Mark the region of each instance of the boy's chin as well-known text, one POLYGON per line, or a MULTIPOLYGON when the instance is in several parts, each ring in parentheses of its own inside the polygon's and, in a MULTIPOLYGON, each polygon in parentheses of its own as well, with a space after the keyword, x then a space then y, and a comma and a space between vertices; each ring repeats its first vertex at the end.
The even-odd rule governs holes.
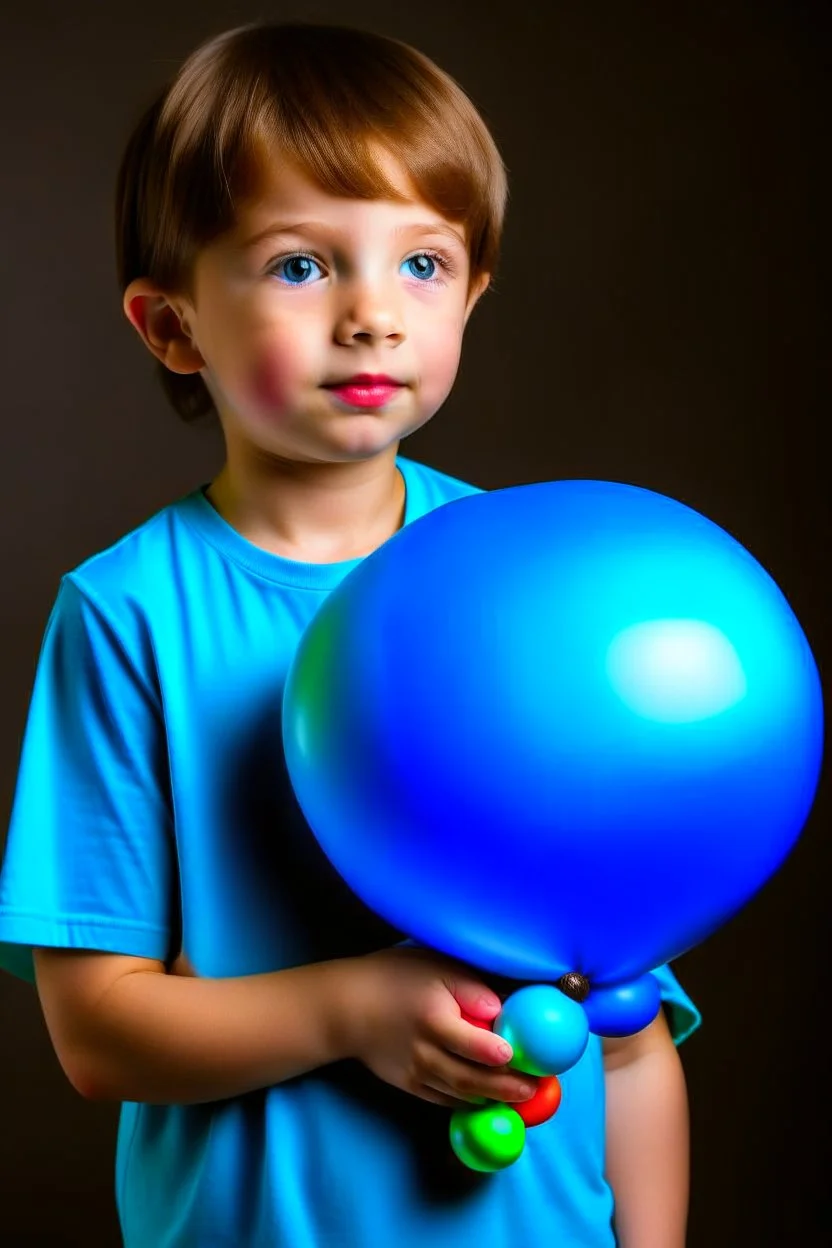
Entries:
POLYGON ((409 427, 404 429, 398 428, 384 427, 378 422, 375 426, 367 424, 362 419, 360 428, 358 423, 348 430, 340 430, 337 436, 325 440, 319 448, 320 457, 332 462, 357 462, 396 452, 400 441, 414 431, 409 427))

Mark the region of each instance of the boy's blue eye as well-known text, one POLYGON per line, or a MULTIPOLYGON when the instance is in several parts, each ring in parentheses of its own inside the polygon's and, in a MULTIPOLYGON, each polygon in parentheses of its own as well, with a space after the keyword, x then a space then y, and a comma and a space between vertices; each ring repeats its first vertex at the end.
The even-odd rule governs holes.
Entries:
MULTIPOLYGON (((312 270, 317 268, 320 274, 320 267, 312 257, 298 252, 277 262, 272 271, 287 284, 296 285, 310 284, 308 280, 312 275, 312 270)), ((410 257, 402 263, 410 267, 410 276, 433 281, 437 267, 437 260, 428 253, 423 252, 410 257)))
POLYGON ((297 254, 280 261, 275 268, 275 273, 283 268, 288 284, 302 285, 309 274, 310 267, 319 268, 316 262, 309 256, 297 254))
POLYGON ((429 266, 430 271, 425 272, 423 267, 416 269, 411 269, 411 274, 416 277, 431 279, 434 275, 436 268, 436 261, 433 257, 426 253, 420 253, 407 259, 403 264, 415 266, 429 266))

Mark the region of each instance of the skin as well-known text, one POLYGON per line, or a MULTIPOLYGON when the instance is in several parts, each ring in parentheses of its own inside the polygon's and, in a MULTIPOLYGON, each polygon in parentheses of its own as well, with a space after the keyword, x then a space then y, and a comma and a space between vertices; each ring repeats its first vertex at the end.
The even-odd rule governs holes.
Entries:
POLYGON ((310 562, 336 561, 369 553, 401 527, 405 489, 394 462, 401 440, 430 420, 449 394, 457 374, 465 325, 490 278, 484 273, 472 284, 464 230, 420 200, 403 172, 389 156, 382 161, 408 201, 342 199, 327 194, 291 165, 264 169, 258 195, 244 204, 233 229, 199 253, 193 276, 192 297, 160 289, 145 278, 131 283, 124 295, 124 311, 152 353, 176 373, 200 372, 217 406, 227 448, 226 462, 208 495, 221 514, 251 542, 282 555, 310 562), (376 410, 345 410, 323 385, 361 372, 390 375, 406 383, 388 406, 376 410), (313 223, 316 227, 253 240, 275 224, 313 223), (315 262, 304 267, 285 261, 300 249, 314 254, 315 262), (419 258, 426 251, 440 254, 449 267, 419 258))
POLYGON ((605 1071, 607 1176, 615 1197, 615 1225, 619 1248, 685 1248, 689 1192, 689 1126, 687 1092, 682 1064, 662 1010, 652 1024, 635 1036, 603 1042, 605 1071))
MULTIPOLYGON (((387 168, 409 200, 354 201, 330 196, 291 166, 263 168, 258 193, 242 205, 234 228, 198 255, 189 296, 139 278, 124 293, 124 311, 149 350, 175 372, 201 374, 216 404, 225 438, 226 460, 208 492, 213 505, 247 540, 279 555, 309 562, 337 561, 368 554, 401 527, 405 492, 395 459, 401 440, 431 419, 447 397, 457 374, 464 328, 490 277, 485 273, 472 282, 463 232, 420 201, 403 170, 386 156, 387 168), (322 386, 360 372, 389 374, 407 383, 388 406, 370 411, 344 410, 322 386), (316 228, 280 235, 263 233, 278 222, 318 222, 316 228), (314 265, 289 263, 298 250, 313 253, 314 265), (439 252, 449 267, 424 262, 426 252, 439 252)), ((439 1105, 455 1107, 480 1098, 520 1102, 534 1093, 534 1081, 510 1072, 498 1037, 460 1017, 494 1020, 501 999, 466 968, 441 956, 408 948, 235 979, 200 978, 183 953, 172 965, 147 959, 85 951, 42 949, 34 951, 39 994, 56 1054, 75 1089, 91 1099, 192 1103, 242 1095, 347 1056, 361 1060, 381 1079, 439 1105)), ((688 1182, 687 1103, 681 1065, 662 1014, 640 1035, 604 1044, 607 1093, 607 1165, 616 1200, 616 1228, 622 1248, 684 1248, 688 1182)))

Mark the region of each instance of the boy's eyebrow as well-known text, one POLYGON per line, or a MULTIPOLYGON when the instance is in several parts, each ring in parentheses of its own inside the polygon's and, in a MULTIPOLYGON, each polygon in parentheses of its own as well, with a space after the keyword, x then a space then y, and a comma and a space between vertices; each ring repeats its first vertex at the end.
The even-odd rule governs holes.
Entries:
MULTIPOLYGON (((291 223, 275 222, 253 236, 244 240, 241 245, 243 249, 248 249, 266 238, 283 234, 307 232, 330 232, 331 228, 324 222, 308 221, 291 223)), ((440 222, 420 222, 418 223, 408 223, 397 227, 391 232, 394 238, 406 233, 421 232, 425 233, 442 234, 448 236, 464 247, 465 241, 458 231, 448 224, 440 222)))

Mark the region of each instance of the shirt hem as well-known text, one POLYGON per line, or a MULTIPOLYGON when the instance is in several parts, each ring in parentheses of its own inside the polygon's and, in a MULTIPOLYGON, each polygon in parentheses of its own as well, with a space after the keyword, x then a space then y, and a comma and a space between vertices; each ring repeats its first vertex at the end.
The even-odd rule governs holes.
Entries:
POLYGON ((164 928, 134 920, 129 921, 88 915, 49 916, 0 906, 0 967, 31 983, 35 983, 32 950, 36 947, 52 947, 74 949, 88 949, 102 952, 157 959, 163 959, 168 955, 169 932, 164 928))

